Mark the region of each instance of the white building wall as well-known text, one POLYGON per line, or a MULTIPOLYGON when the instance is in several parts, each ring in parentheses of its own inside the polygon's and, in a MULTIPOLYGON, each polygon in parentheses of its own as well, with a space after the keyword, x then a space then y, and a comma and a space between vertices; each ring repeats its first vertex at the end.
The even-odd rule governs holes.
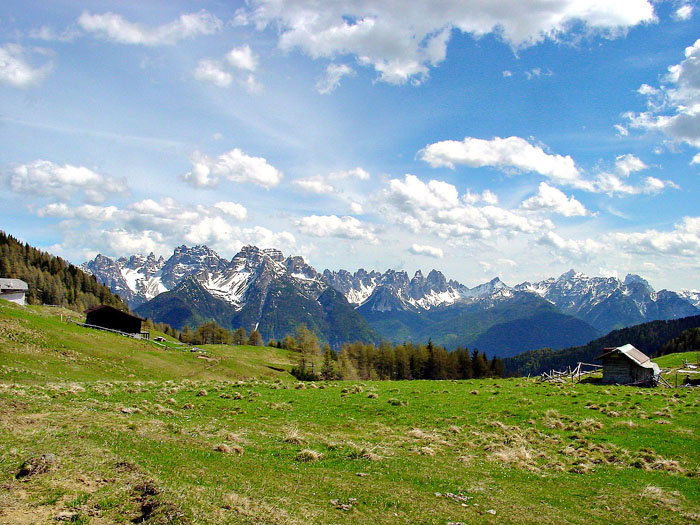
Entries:
POLYGON ((25 305, 25 292, 10 292, 6 293, 0 293, 0 298, 20 305, 25 305))

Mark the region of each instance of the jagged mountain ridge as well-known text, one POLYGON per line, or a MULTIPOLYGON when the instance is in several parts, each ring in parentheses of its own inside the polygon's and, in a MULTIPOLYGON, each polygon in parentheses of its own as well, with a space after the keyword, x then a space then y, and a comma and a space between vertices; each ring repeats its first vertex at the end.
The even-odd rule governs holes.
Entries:
MULTIPOLYGON (((613 277, 588 277, 572 270, 560 276, 535 283, 527 282, 510 287, 497 278, 483 284, 470 288, 432 269, 425 277, 420 270, 411 277, 404 271, 388 270, 383 273, 361 269, 353 273, 345 270, 318 272, 298 256, 285 257, 279 250, 246 246, 229 261, 205 246, 179 246, 169 259, 138 255, 114 260, 101 255, 81 266, 125 298, 132 308, 137 308, 164 293, 175 290, 184 279, 191 277, 209 294, 231 306, 227 324, 237 322, 246 327, 267 326, 271 337, 291 323, 292 319, 269 323, 267 318, 278 316, 268 306, 273 302, 283 309, 288 303, 307 312, 299 318, 329 334, 330 326, 309 316, 310 310, 323 317, 318 307, 320 295, 330 288, 336 291, 382 336, 395 341, 432 337, 435 342, 456 345, 478 340, 478 336, 499 323, 528 318, 528 312, 517 312, 508 305, 522 302, 522 297, 536 297, 553 307, 553 312, 585 321, 590 327, 578 325, 578 332, 572 336, 579 339, 593 335, 590 326, 601 333, 620 327, 657 319, 673 319, 699 313, 697 292, 678 293, 665 290, 657 292, 641 277, 629 274, 623 282, 613 277), (483 322, 488 316, 482 316, 477 324, 480 332, 458 325, 475 322, 472 313, 491 310, 497 306, 507 309, 511 318, 494 316, 495 321, 483 322), (446 330, 446 334, 429 333, 431 329, 446 330)), ((553 330, 561 330, 570 320, 547 314, 539 319, 559 323, 553 330)), ((527 308, 540 308, 539 301, 526 300, 527 308)))

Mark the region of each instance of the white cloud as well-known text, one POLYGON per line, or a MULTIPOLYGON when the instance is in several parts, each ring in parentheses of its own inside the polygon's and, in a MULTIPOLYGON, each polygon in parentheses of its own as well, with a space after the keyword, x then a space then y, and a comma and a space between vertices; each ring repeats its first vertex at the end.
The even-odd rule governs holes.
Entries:
MULTIPOLYGON (((419 152, 419 157, 433 167, 447 167, 454 170, 456 163, 476 168, 483 167, 494 167, 506 172, 528 172, 537 173, 546 177, 554 184, 568 186, 590 192, 613 194, 625 194, 656 193, 666 188, 678 188, 672 181, 661 181, 653 177, 647 177, 642 185, 636 186, 624 183, 618 175, 602 172, 595 176, 593 180, 585 178, 571 157, 546 153, 542 147, 533 145, 521 137, 496 138, 489 140, 467 137, 462 141, 453 141, 449 140, 430 144, 419 152)), ((619 174, 625 177, 648 167, 638 158, 630 154, 617 157, 616 168, 619 174)))
POLYGON ((334 59, 340 56, 354 56, 359 64, 374 68, 382 81, 393 83, 422 82, 427 76, 431 67, 435 67, 445 59, 448 43, 454 29, 478 38, 493 33, 516 49, 534 45, 546 39, 557 41, 564 39, 571 33, 601 33, 611 37, 619 36, 629 27, 655 20, 653 4, 647 0, 628 0, 624 2, 585 2, 578 0, 555 0, 548 2, 525 0, 518 2, 479 0, 467 2, 460 0, 443 0, 438 7, 431 1, 397 2, 389 0, 342 0, 320 4, 313 0, 254 0, 249 12, 237 11, 236 23, 253 23, 260 31, 271 25, 279 30, 278 46, 285 51, 298 49, 315 59, 321 58, 334 59))
POLYGON ((355 72, 351 67, 345 64, 336 64, 332 63, 327 66, 324 77, 319 80, 316 85, 317 91, 322 94, 331 94, 340 84, 342 77, 347 76, 354 76, 355 72))
POLYGON ((554 254, 566 259, 579 260, 589 260, 597 256, 603 257, 600 262, 609 266, 616 261, 627 261, 622 264, 629 264, 630 260, 639 261, 641 256, 646 258, 645 265, 650 268, 654 266, 654 258, 664 261, 664 268, 671 264, 683 264, 696 261, 700 256, 700 217, 685 217, 669 231, 650 229, 639 232, 614 232, 602 235, 596 239, 565 239, 553 231, 547 232, 537 240, 540 245, 548 246, 554 254), (672 263, 670 258, 674 258, 677 263, 672 263))
POLYGON ((256 55, 255 56, 247 43, 246 45, 231 49, 226 56, 226 59, 230 65, 236 68, 252 72, 256 71, 258 64, 258 59, 256 55))
POLYGON ((361 215, 364 213, 364 209, 361 203, 355 202, 354 201, 349 203, 350 212, 356 215, 361 215))
POLYGON ((485 204, 489 204, 496 205, 498 202, 498 197, 494 193, 487 189, 480 194, 478 193, 472 193, 468 190, 462 197, 462 201, 468 204, 475 204, 479 202, 484 202, 485 204))
POLYGON ((118 212, 118 208, 114 206, 106 206, 106 207, 87 204, 70 208, 66 203, 52 203, 36 211, 38 217, 50 217, 70 219, 81 219, 102 222, 112 220, 118 212))
POLYGON ((513 77, 511 76, 513 75, 512 72, 510 70, 505 70, 502 72, 502 76, 505 78, 513 77))
POLYGON ((579 171, 572 157, 546 153, 540 146, 534 146, 524 139, 513 136, 506 138, 496 138, 489 140, 467 137, 462 142, 449 140, 430 144, 419 152, 419 157, 433 167, 446 167, 454 169, 455 164, 463 164, 472 167, 493 167, 524 172, 534 172, 545 176, 557 183, 570 185, 584 189, 590 189, 590 184, 583 180, 579 171))
POLYGON ((531 80, 535 78, 539 78, 543 76, 547 77, 553 75, 553 73, 550 69, 543 70, 540 68, 535 68, 525 71, 525 75, 527 80, 531 80))
POLYGON ((524 209, 532 211, 547 211, 557 213, 568 217, 579 216, 585 216, 590 214, 583 205, 572 196, 568 197, 560 190, 545 183, 541 182, 538 189, 538 193, 524 201, 521 206, 524 209))
POLYGON ((349 216, 339 217, 335 215, 323 216, 312 215, 304 217, 297 222, 297 226, 302 233, 317 237, 335 237, 356 240, 366 240, 373 243, 376 243, 376 238, 370 227, 366 226, 356 218, 349 216))
POLYGON ((439 259, 443 257, 443 250, 439 248, 433 247, 428 245, 424 245, 412 244, 409 250, 412 253, 416 255, 423 255, 439 259))
POLYGON ((617 135, 621 137, 628 136, 629 132, 627 128, 621 125, 615 123, 614 127, 617 131, 617 135))
POLYGON ((221 201, 214 204, 214 207, 220 210, 225 214, 232 217, 237 220, 241 221, 247 219, 247 210, 243 205, 236 203, 224 201, 221 201))
POLYGON ((627 177, 632 173, 644 170, 649 167, 637 157, 631 154, 627 154, 616 157, 615 165, 618 172, 625 177, 627 177))
POLYGON ((596 176, 594 183, 596 191, 612 195, 616 194, 625 195, 648 194, 656 194, 668 188, 679 189, 678 185, 673 182, 668 180, 664 181, 654 177, 646 177, 640 185, 631 185, 624 182, 619 176, 610 173, 602 172, 596 176))
POLYGON ((253 53, 248 44, 230 50, 222 60, 207 58, 200 59, 194 73, 195 78, 200 81, 209 82, 219 87, 225 88, 231 85, 234 79, 250 93, 260 93, 263 87, 254 73, 258 66, 258 58, 253 53))
POLYGON ((442 238, 455 237, 480 238, 489 238, 497 232, 509 235, 513 233, 532 233, 553 228, 550 221, 523 215, 492 205, 476 206, 460 195, 453 185, 433 179, 426 184, 413 175, 408 174, 402 179, 393 179, 389 181, 387 190, 382 193, 382 201, 391 208, 385 210, 387 219, 409 228, 413 232, 418 233, 422 232, 435 234, 442 238))
POLYGON ((302 179, 298 179, 291 182, 302 190, 309 193, 320 194, 330 194, 334 192, 334 187, 320 178, 306 178, 302 179))
POLYGON ((18 88, 27 88, 39 84, 49 74, 53 67, 52 62, 47 62, 38 67, 32 66, 29 61, 29 51, 21 46, 16 44, 7 43, 0 47, 0 82, 18 88))
POLYGON ((199 61, 194 73, 195 78, 200 81, 209 82, 220 87, 226 87, 230 86, 233 80, 232 74, 225 70, 224 70, 220 61, 204 58, 199 61))
POLYGON ((369 180, 370 175, 367 171, 360 167, 357 167, 352 169, 343 171, 336 171, 329 174, 329 178, 332 180, 339 180, 351 178, 355 178, 361 180, 369 180))
POLYGON ((31 163, 16 165, 4 177, 12 191, 34 196, 49 196, 62 201, 67 201, 77 194, 82 193, 83 199, 93 204, 103 202, 108 196, 127 193, 127 187, 125 179, 99 174, 88 168, 66 164, 60 165, 44 160, 37 160, 31 163))
POLYGON ((609 240, 617 244, 620 248, 632 253, 641 254, 671 255, 685 257, 700 257, 700 217, 685 217, 678 223, 674 225, 674 229, 670 231, 660 231, 653 229, 633 233, 619 232, 613 233, 606 236, 609 240))
POLYGON ((370 174, 360 166, 349 170, 339 171, 332 172, 326 175, 316 175, 309 177, 294 180, 293 183, 304 191, 311 193, 322 194, 330 194, 336 192, 337 188, 334 182, 348 179, 369 180, 370 174))
POLYGON ((542 245, 551 247, 555 253, 576 260, 587 260, 606 249, 605 244, 592 239, 579 240, 565 239, 553 231, 549 231, 540 237, 537 242, 542 245))
POLYGON ((694 6, 691 4, 684 4, 679 7, 674 13, 674 17, 676 20, 683 21, 689 20, 693 16, 694 6))
POLYGON ((685 143, 700 149, 700 38, 693 45, 685 49, 685 59, 678 64, 669 67, 668 72, 659 88, 653 88, 644 84, 638 92, 647 97, 647 111, 639 113, 626 113, 630 127, 634 128, 660 132, 670 137, 673 141, 685 143))
MULTIPOLYGON (((147 199, 133 202, 122 208, 111 206, 103 207, 86 205, 70 206, 63 203, 48 205, 36 211, 38 216, 70 220, 70 228, 65 228, 66 239, 97 248, 104 253, 123 255, 140 252, 166 253, 174 247, 184 242, 190 244, 206 244, 213 248, 227 250, 247 244, 269 247, 292 247, 296 241, 290 232, 275 232, 263 227, 242 228, 234 223, 246 218, 247 212, 241 204, 222 201, 211 206, 183 204, 169 197, 158 201, 147 199)), ((62 249, 70 251, 65 240, 62 249)))
POLYGON ((201 35, 213 34, 221 30, 222 22, 215 16, 203 9, 195 13, 183 14, 177 19, 166 24, 155 27, 148 27, 127 20, 119 14, 109 12, 102 14, 92 14, 84 11, 78 19, 78 23, 82 29, 111 41, 123 44, 154 46, 165 45, 172 45, 181 40, 201 35))
POLYGON ((264 158, 247 156, 240 149, 236 148, 213 159, 196 151, 190 159, 193 167, 191 171, 183 175, 183 180, 196 187, 217 187, 221 178, 240 183, 252 183, 267 188, 278 185, 283 177, 283 173, 271 165, 264 158))
POLYGON ((700 153, 699 153, 695 155, 691 161, 691 164, 700 164, 700 153))

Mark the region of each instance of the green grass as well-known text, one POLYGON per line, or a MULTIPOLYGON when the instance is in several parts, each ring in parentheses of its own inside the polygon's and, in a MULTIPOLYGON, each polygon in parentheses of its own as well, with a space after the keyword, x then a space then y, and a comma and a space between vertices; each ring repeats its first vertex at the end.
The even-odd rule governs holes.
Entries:
POLYGON ((162 380, 182 378, 210 379, 214 380, 259 377, 291 379, 287 372, 281 372, 270 367, 287 370, 294 366, 295 357, 292 352, 276 349, 245 346, 210 345, 202 348, 207 353, 191 352, 189 348, 168 343, 168 349, 151 343, 82 327, 65 321, 70 314, 75 319, 75 312, 47 307, 20 307, 0 300, 0 380, 37 382, 56 381, 133 380, 162 380))
POLYGON ((286 374, 264 377, 268 364, 288 366, 290 356, 273 349, 206 347, 219 361, 214 368, 188 376, 182 371, 202 365, 191 353, 149 349, 147 344, 109 337, 84 349, 80 331, 54 322, 43 310, 0 309, 2 374, 0 378, 0 522, 51 523, 59 512, 69 512, 78 523, 127 523, 141 519, 148 523, 561 523, 688 523, 700 521, 700 427, 698 420, 700 393, 697 389, 644 389, 586 384, 542 384, 527 379, 415 382, 337 382, 299 385, 286 374), (61 460, 52 470, 17 480, 15 475, 24 461, 50 452, 61 460), (46 337, 54 330, 86 370, 63 363, 49 343, 36 343, 37 336, 46 337), (124 360, 116 372, 105 365, 111 358, 124 360), (55 366, 64 376, 49 380, 50 366, 55 366), (139 360, 139 352, 153 352, 155 357, 139 360), (6 368, 6 357, 15 363, 6 368))

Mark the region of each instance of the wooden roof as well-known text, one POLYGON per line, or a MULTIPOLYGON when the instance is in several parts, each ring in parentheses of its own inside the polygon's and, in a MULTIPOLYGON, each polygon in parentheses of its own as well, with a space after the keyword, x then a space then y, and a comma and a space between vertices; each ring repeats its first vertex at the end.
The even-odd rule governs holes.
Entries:
POLYGON ((602 359, 615 353, 623 355, 637 364, 642 366, 650 360, 648 356, 630 344, 628 344, 618 347, 604 348, 604 353, 597 357, 596 359, 602 359))

